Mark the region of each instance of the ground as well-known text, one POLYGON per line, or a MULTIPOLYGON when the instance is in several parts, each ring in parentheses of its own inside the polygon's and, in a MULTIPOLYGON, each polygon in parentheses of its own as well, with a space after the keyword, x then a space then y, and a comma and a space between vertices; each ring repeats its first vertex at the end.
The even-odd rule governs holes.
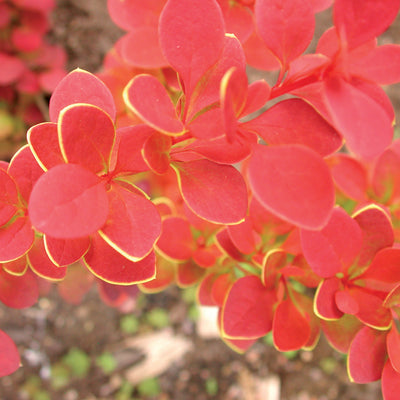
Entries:
MULTIPOLYGON (((380 384, 359 385, 350 383, 347 376, 344 356, 332 350, 323 338, 312 352, 301 351, 294 354, 281 354, 263 340, 258 341, 245 355, 236 354, 218 338, 208 337, 201 333, 204 327, 196 318, 198 311, 194 306, 191 292, 185 291, 186 300, 182 300, 182 291, 174 287, 160 294, 140 296, 130 313, 124 313, 103 304, 94 288, 79 306, 73 306, 60 299, 55 289, 35 306, 25 310, 13 310, 0 306, 0 325, 15 341, 20 351, 23 365, 15 374, 0 379, 0 400, 7 400, 84 400, 105 399, 216 400, 381 400, 380 384)), ((58 6, 53 16, 54 28, 51 39, 64 45, 69 54, 69 70, 78 67, 94 72, 98 70, 103 56, 122 33, 110 20, 106 11, 106 0, 58 0, 58 6)), ((386 34, 385 41, 400 39, 399 23, 386 34)), ((398 87, 391 92, 397 110, 399 106, 398 87)), ((326 13, 320 20, 327 20, 331 17, 326 13)))

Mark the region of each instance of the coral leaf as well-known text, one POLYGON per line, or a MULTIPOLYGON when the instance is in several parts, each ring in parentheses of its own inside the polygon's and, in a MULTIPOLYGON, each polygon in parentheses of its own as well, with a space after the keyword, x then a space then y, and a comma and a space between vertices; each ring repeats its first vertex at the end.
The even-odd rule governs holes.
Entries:
POLYGON ((34 232, 32 228, 31 223, 28 217, 19 217, 10 224, 10 225, 0 228, 0 262, 12 261, 20 257, 29 251, 33 243, 34 237, 34 232))
POLYGON ((17 211, 18 197, 18 192, 17 187, 15 182, 9 174, 4 170, 0 168, 0 226, 6 224, 17 211))
POLYGON ((284 66, 288 65, 291 61, 303 53, 310 43, 314 33, 315 20, 313 11, 309 2, 305 3, 301 0, 257 0, 255 6, 255 13, 258 31, 268 48, 274 53, 284 66))
POLYGON ((195 214, 211 222, 226 224, 232 224, 237 223, 244 219, 247 211, 247 188, 242 176, 234 167, 227 165, 222 165, 206 160, 199 160, 188 162, 175 162, 174 168, 178 176, 181 193, 186 203, 195 214))
POLYGON ((56 239, 45 235, 44 240, 46 251, 52 262, 58 266, 66 266, 71 264, 77 261, 82 258, 89 248, 90 244, 90 238, 86 237, 73 239, 56 239))
POLYGON ((385 366, 383 370, 381 379, 382 393, 385 400, 397 400, 400 392, 400 374, 393 367, 390 361, 391 360, 387 360, 385 366))
POLYGON ((336 0, 334 4, 334 22, 337 29, 342 40, 347 42, 348 46, 352 48, 356 47, 378 36, 386 30, 395 18, 399 10, 400 4, 400 0, 387 0, 383 1, 369 0, 365 0, 361 3, 357 0, 336 0))
POLYGON ((310 324, 306 315, 303 315, 290 299, 287 299, 278 304, 275 310, 273 322, 273 335, 274 343, 278 350, 283 351, 289 351, 298 350, 307 343, 311 332, 310 324))
POLYGON ((305 101, 298 99, 291 99, 281 101, 256 118, 248 122, 243 124, 243 128, 256 132, 270 145, 295 144, 300 144, 309 147, 324 157, 334 152, 340 148, 342 144, 342 138, 334 128, 330 125, 309 105, 305 101))
POLYGON ((17 347, 11 338, 4 332, 0 329, 0 355, 1 353, 0 362, 0 377, 8 375, 14 372, 19 368, 20 364, 20 359, 17 347))
POLYGON ((172 67, 180 74, 185 86, 185 93, 189 99, 196 84, 203 75, 211 66, 217 62, 223 48, 225 31, 224 22, 221 10, 215 0, 169 0, 161 13, 159 25, 159 30, 161 47, 165 57, 172 67))
POLYGON ((353 340, 350 347, 347 366, 348 366, 348 371, 351 381, 358 383, 367 383, 378 380, 380 379, 385 362, 386 356, 386 333, 381 331, 376 330, 366 326, 361 329, 356 335, 353 340))
POLYGON ((114 249, 102 239, 100 235, 96 234, 92 236, 92 243, 90 248, 84 257, 84 261, 89 270, 100 279, 110 283, 122 285, 130 285, 136 283, 140 283, 151 280, 155 277, 155 254, 152 252, 140 261, 134 262, 128 259, 114 249))
POLYGON ((62 109, 72 104, 79 103, 85 103, 97 106, 108 114, 112 120, 115 120, 116 113, 116 109, 113 97, 109 90, 101 80, 92 74, 84 70, 78 68, 71 72, 64 78, 63 78, 54 91, 50 100, 49 110, 51 122, 57 122, 58 120, 59 114, 62 109))
POLYGON ((265 208, 279 217, 300 227, 307 229, 320 229, 327 223, 334 205, 334 184, 328 168, 321 157, 313 151, 303 146, 296 145, 268 146, 258 145, 254 150, 249 165, 249 177, 250 185, 255 195, 265 208))
POLYGON ((29 146, 25 145, 16 152, 10 162, 8 169, 8 173, 14 179, 17 184, 19 192, 22 197, 25 201, 28 201, 30 194, 35 183, 44 172, 37 162, 29 146))
POLYGON ((169 217, 162 220, 162 232, 161 236, 157 242, 157 248, 168 257, 178 261, 184 261, 190 258, 194 249, 194 241, 190 227, 189 221, 179 217, 169 217))
POLYGON ((66 162, 78 164, 96 173, 108 172, 111 154, 115 138, 115 132, 114 125, 108 114, 99 108, 88 104, 74 104, 63 109, 59 114, 58 134, 61 151, 66 162))
POLYGON ((345 272, 350 266, 361 250, 362 240, 362 232, 358 224, 340 207, 335 207, 327 224, 322 230, 318 231, 301 230, 301 242, 304 256, 315 273, 324 278, 332 277, 340 272, 345 272))
POLYGON ((43 278, 48 279, 53 281, 57 281, 62 280, 65 276, 67 268, 65 267, 59 267, 54 264, 47 254, 44 243, 43 237, 37 239, 36 237, 34 245, 27 256, 28 262, 33 271, 38 275, 43 278))
POLYGON ((380 154, 386 147, 390 145, 393 135, 392 121, 383 107, 373 98, 360 89, 341 78, 331 78, 324 83, 324 89, 328 106, 335 126, 345 139, 349 149, 358 155, 367 159, 371 159, 380 154))
POLYGON ((38 230, 54 238, 66 239, 83 237, 92 234, 102 227, 106 220, 109 212, 107 195, 104 184, 96 175, 80 166, 75 164, 62 164, 54 167, 41 176, 33 188, 29 202, 29 213, 33 226, 38 230))
POLYGON ((56 123, 50 122, 46 122, 34 126, 29 129, 27 133, 27 139, 33 154, 42 168, 46 170, 54 166, 65 162, 62 155, 58 139, 58 127, 56 123))
POLYGON ((229 291, 222 309, 222 329, 223 335, 232 338, 252 339, 264 336, 272 329, 273 311, 276 298, 275 292, 267 290, 263 285, 259 277, 255 276, 246 276, 236 281, 229 291))
POLYGON ((0 268, 0 302, 4 303, 7 307, 19 309, 30 307, 36 303, 39 295, 39 291, 37 278, 29 269, 23 276, 16 276, 9 274, 0 268))
POLYGON ((124 91, 124 98, 127 106, 143 120, 146 124, 159 131, 168 135, 175 136, 181 135, 186 131, 176 112, 175 107, 164 86, 160 83, 158 79, 150 75, 141 74, 132 79, 126 87, 124 91))
POLYGON ((108 193, 110 212, 106 223, 100 230, 101 235, 114 249, 133 261, 136 261, 143 258, 150 253, 156 240, 159 238, 161 231, 161 218, 155 205, 148 199, 141 194, 136 193, 124 188, 117 184, 113 184, 108 193))

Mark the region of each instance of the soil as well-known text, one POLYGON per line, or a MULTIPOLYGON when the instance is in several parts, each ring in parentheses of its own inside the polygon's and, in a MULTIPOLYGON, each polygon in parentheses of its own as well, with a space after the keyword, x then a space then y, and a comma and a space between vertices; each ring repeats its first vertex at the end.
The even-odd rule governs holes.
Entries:
MULTIPOLYGON (((198 325, 190 316, 194 305, 183 301, 179 288, 173 287, 160 294, 140 296, 133 309, 128 313, 142 322, 136 335, 124 332, 119 325, 126 314, 104 304, 95 290, 91 291, 80 305, 73 306, 60 299, 55 289, 35 306, 25 310, 12 310, 0 305, 0 326, 14 339, 20 351, 23 366, 14 374, 0 379, 0 400, 64 400, 122 399, 199 400, 215 399, 220 400, 382 400, 379 382, 366 385, 351 384, 347 376, 344 356, 332 350, 323 338, 312 352, 301 351, 291 356, 278 353, 273 347, 260 340, 244 355, 237 354, 219 339, 202 337, 198 332, 198 325), (147 356, 143 349, 123 350, 127 341, 138 336, 148 336, 157 331, 163 332, 163 328, 153 326, 146 321, 146 315, 159 306, 168 312, 171 330, 175 336, 187 339, 191 345, 185 354, 171 362, 166 371, 153 377, 158 379, 159 389, 156 395, 147 395, 134 384, 132 395, 123 396, 120 388, 128 382, 127 373, 132 366, 139 365, 147 356), (86 354, 90 361, 90 368, 83 377, 69 376, 66 386, 57 387, 50 377, 52 368, 57 367, 71 349, 79 349, 86 354), (97 366, 95 360, 102 353, 112 353, 117 362, 117 367, 112 373, 106 373, 97 366)), ((98 71, 105 53, 123 32, 111 22, 106 10, 106 0, 58 0, 53 16, 54 28, 50 39, 61 44, 67 49, 69 56, 68 70, 78 67, 94 72, 98 71)), ((396 23, 386 34, 383 40, 400 42, 400 24, 396 23)), ((396 110, 400 107, 399 87, 395 87, 390 91, 396 110)), ((318 17, 323 26, 331 18, 328 12, 318 17)))

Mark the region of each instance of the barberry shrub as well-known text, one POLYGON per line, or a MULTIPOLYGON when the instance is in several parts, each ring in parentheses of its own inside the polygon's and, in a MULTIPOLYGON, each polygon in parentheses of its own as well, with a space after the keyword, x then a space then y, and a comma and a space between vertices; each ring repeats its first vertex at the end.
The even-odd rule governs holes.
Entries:
MULTIPOLYGON (((181 287, 196 285, 199 304, 219 307, 218 322, 222 339, 238 352, 245 352, 256 340, 271 332, 277 350, 313 349, 322 333, 336 350, 348 354, 348 370, 351 381, 365 383, 381 379, 384 400, 396 400, 400 389, 400 252, 399 248, 400 144, 393 136, 395 112, 382 86, 400 82, 400 47, 395 44, 378 45, 377 39, 393 22, 400 8, 400 0, 284 0, 228 1, 223 0, 156 0, 147 2, 108 0, 111 18, 128 32, 110 52, 98 77, 77 68, 61 81, 50 99, 50 121, 33 126, 27 133, 28 145, 19 150, 9 162, 0 165, 0 300, 9 307, 22 308, 35 304, 44 281, 56 281, 63 299, 77 304, 96 281, 103 299, 118 308, 139 289, 145 292, 159 291, 174 283, 181 287), (316 13, 333 6, 333 25, 319 37, 315 52, 308 51, 314 32, 316 13), (277 81, 271 85, 263 80, 248 82, 246 66, 276 71, 277 81)), ((0 370, 3 376, 18 368, 19 360, 14 343, 2 332, 0 370)))

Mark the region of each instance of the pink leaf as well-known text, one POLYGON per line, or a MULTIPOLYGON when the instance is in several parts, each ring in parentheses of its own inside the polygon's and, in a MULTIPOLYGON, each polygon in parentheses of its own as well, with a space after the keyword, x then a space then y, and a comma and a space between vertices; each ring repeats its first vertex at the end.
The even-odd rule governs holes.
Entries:
POLYGON ((49 110, 51 122, 57 122, 60 111, 64 108, 72 104, 79 103, 85 103, 97 106, 98 107, 108 113, 111 119, 114 120, 116 115, 116 110, 112 94, 102 81, 91 73, 80 69, 76 69, 63 78, 54 91, 50 100, 49 110))
POLYGON ((217 62, 223 48, 225 31, 222 13, 216 1, 214 0, 169 0, 162 12, 160 18, 159 27, 160 41, 162 50, 167 60, 170 64, 180 75, 185 85, 185 93, 189 99, 196 84, 204 73, 213 65, 217 62))
POLYGON ((299 99, 291 99, 281 101, 256 118, 248 122, 243 124, 243 128, 256 132, 270 145, 293 144, 302 144, 314 150, 322 156, 327 156, 340 148, 342 144, 342 138, 334 128, 330 125, 309 105, 306 102, 299 99))
POLYGON ((110 210, 107 221, 100 231, 102 237, 108 244, 127 258, 136 261, 143 258, 150 253, 161 232, 161 219, 156 207, 153 203, 142 195, 128 190, 115 183, 108 192, 109 206, 110 210))
POLYGON ((32 228, 31 223, 28 217, 19 217, 13 221, 10 225, 0 228, 0 262, 5 262, 14 260, 22 256, 29 251, 33 243, 34 237, 34 232, 32 228))
POLYGON ((386 333, 364 326, 357 334, 353 340, 350 347, 348 359, 348 371, 351 381, 358 383, 367 383, 378 380, 380 379, 385 362, 386 356, 386 333))
POLYGON ((74 104, 63 109, 59 115, 58 134, 61 151, 66 162, 78 164, 95 173, 99 173, 108 172, 112 148, 114 144, 115 136, 115 130, 113 122, 107 113, 95 106, 87 104, 74 104))
POLYGON ((18 197, 18 193, 16 183, 6 171, 0 168, 0 226, 6 224, 10 219, 17 211, 18 197))
POLYGON ((335 126, 344 137, 350 150, 358 155, 367 159, 372 159, 381 153, 391 142, 393 134, 392 121, 388 116, 384 108, 372 98, 356 87, 342 79, 337 79, 333 78, 325 82, 324 87, 327 103, 335 126))
POLYGON ((102 239, 100 235, 97 234, 92 237, 92 243, 90 249, 84 257, 85 264, 92 273, 104 281, 115 284, 126 285, 148 281, 154 278, 155 274, 155 254, 152 252, 140 261, 136 262, 131 261, 115 250, 102 239))
POLYGON ((247 189, 242 176, 234 167, 227 165, 220 165, 207 160, 199 160, 195 161, 174 163, 174 168, 177 174, 182 195, 186 203, 195 214, 211 222, 229 224, 240 222, 245 217, 247 209, 247 189))
POLYGON ((20 364, 20 359, 19 355, 18 350, 12 339, 4 332, 0 329, 0 377, 12 374, 14 372, 19 368, 20 364))
POLYGON ((341 272, 346 272, 360 252, 362 244, 362 232, 358 224, 340 207, 334 207, 330 220, 322 230, 318 231, 301 230, 301 242, 304 255, 310 266, 316 274, 324 278, 332 277, 341 272))
POLYGON ((246 276, 236 281, 229 291, 222 310, 222 331, 224 335, 233 338, 251 339, 260 337, 265 335, 272 329, 273 309, 276 298, 275 293, 266 289, 261 282, 259 277, 255 276, 246 276))
POLYGON ((319 155, 306 147, 297 145, 275 146, 268 147, 260 145, 255 148, 249 164, 249 177, 250 185, 255 195, 265 208, 281 218, 303 228, 310 229, 320 229, 327 223, 334 205, 334 188, 333 181, 327 166, 319 155))
POLYGON ((259 33, 269 49, 274 53, 285 67, 294 59, 303 53, 310 43, 313 36, 315 23, 313 11, 310 4, 300 0, 257 0, 255 6, 255 14, 259 33))
POLYGON ((46 235, 44 238, 45 247, 48 254, 53 263, 58 266, 66 266, 76 262, 83 257, 89 248, 90 244, 90 238, 86 237, 74 239, 57 239, 50 237, 46 235))
POLYGON ((41 176, 33 188, 29 202, 29 213, 33 226, 38 230, 54 238, 65 239, 84 237, 95 232, 103 226, 108 216, 108 199, 104 184, 96 175, 80 166, 75 164, 62 164, 54 167, 41 176))
POLYGON ((147 124, 153 128, 168 135, 175 136, 181 135, 186 131, 176 112, 175 107, 164 86, 160 83, 158 79, 153 76, 143 74, 135 77, 126 87, 124 93, 124 97, 128 107, 140 117, 147 124))
POLYGON ((361 3, 357 0, 336 0, 334 4, 334 22, 337 29, 342 40, 347 42, 350 48, 356 47, 378 36, 386 30, 395 18, 398 12, 400 5, 400 0, 385 0, 381 1, 371 0, 365 0, 361 3))

